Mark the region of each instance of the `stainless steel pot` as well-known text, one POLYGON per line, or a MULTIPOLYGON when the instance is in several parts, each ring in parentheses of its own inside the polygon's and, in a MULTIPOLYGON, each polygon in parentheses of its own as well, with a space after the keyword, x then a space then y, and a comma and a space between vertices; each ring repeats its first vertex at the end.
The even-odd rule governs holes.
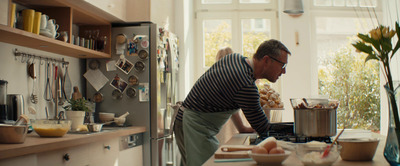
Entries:
POLYGON ((11 144, 24 143, 27 133, 28 129, 28 125, 23 125, 17 126, 4 124, 0 124, 0 144, 11 144))
POLYGON ((294 122, 295 134, 299 136, 314 137, 319 137, 332 136, 336 135, 337 129, 337 114, 336 110, 338 106, 338 101, 334 100, 312 99, 290 99, 294 110, 294 122))
POLYGON ((89 123, 91 124, 86 124, 89 131, 90 132, 100 132, 102 130, 103 124, 89 123))

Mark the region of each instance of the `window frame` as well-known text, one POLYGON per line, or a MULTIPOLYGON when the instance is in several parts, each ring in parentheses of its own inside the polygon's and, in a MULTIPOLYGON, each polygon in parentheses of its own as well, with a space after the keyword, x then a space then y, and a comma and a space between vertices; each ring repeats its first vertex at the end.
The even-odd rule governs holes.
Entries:
POLYGON ((195 3, 195 7, 196 11, 205 10, 219 10, 217 11, 226 10, 237 10, 235 9, 244 10, 275 10, 277 6, 277 0, 270 0, 270 3, 240 3, 240 0, 232 0, 232 3, 226 4, 202 4, 202 0, 196 0, 195 3))
POLYGON ((243 19, 250 19, 254 18, 271 19, 271 38, 278 39, 279 35, 277 14, 276 12, 268 11, 257 11, 253 12, 249 11, 219 11, 221 12, 214 11, 212 12, 208 11, 203 12, 198 12, 196 18, 196 44, 197 42, 196 53, 197 53, 194 60, 202 63, 196 63, 195 70, 196 76, 200 76, 203 73, 209 68, 205 66, 204 50, 203 39, 203 21, 211 19, 232 19, 232 48, 234 48, 234 51, 243 54, 243 41, 241 21, 243 19))
MULTIPOLYGON (((312 12, 316 10, 327 11, 325 10, 334 11, 341 11, 339 12, 346 11, 350 11, 354 12, 354 7, 338 6, 314 6, 314 0, 310 0, 309 3, 311 13, 312 12)), ((375 7, 375 11, 378 12, 382 12, 382 2, 381 4, 380 0, 377 0, 377 6, 375 7)), ((362 8, 362 10, 364 10, 368 12, 367 9, 372 7, 363 7, 357 6, 356 8, 362 8)), ((357 9, 359 10, 361 9, 357 9)))

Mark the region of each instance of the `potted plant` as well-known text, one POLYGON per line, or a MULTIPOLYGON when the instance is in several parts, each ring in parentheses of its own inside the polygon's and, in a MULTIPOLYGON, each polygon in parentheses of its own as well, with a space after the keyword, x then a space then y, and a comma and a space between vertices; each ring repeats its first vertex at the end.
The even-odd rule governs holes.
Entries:
POLYGON ((71 130, 76 131, 80 125, 82 125, 84 121, 85 115, 85 113, 90 111, 87 105, 87 100, 84 99, 84 98, 81 98, 77 99, 71 99, 67 101, 70 104, 63 107, 66 111, 67 120, 68 119, 72 121, 71 130))

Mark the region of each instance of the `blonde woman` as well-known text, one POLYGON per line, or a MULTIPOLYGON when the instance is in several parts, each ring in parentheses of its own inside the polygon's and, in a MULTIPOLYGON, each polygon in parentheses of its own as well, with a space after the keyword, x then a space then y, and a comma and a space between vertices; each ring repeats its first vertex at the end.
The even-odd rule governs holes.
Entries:
MULTIPOLYGON (((234 125, 239 133, 251 133, 256 131, 253 128, 249 126, 248 122, 242 120, 242 116, 240 111, 239 111, 231 115, 231 120, 227 122, 216 136, 220 143, 224 143, 228 141, 235 133, 237 133, 233 127, 232 126, 234 125)), ((216 57, 216 61, 218 61, 227 55, 232 54, 233 50, 229 47, 225 47, 220 49, 217 53, 216 57)))
POLYGON ((232 49, 229 47, 224 47, 226 48, 221 48, 217 53, 216 57, 216 61, 217 61, 224 57, 225 56, 233 53, 232 49))

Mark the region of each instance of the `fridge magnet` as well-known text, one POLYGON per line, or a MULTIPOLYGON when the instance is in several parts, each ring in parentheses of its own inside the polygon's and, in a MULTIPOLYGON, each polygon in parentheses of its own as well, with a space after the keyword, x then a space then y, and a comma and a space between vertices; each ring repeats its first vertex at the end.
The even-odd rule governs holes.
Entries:
POLYGON ((135 35, 133 39, 137 41, 139 41, 143 40, 147 38, 147 35, 135 35))
POLYGON ((139 101, 141 102, 145 102, 149 101, 149 90, 148 83, 140 83, 138 88, 139 92, 139 101))
POLYGON ((94 87, 96 91, 98 91, 110 80, 98 69, 94 70, 88 70, 84 75, 84 76, 90 84, 94 87))
POLYGON ((113 71, 117 70, 116 65, 115 67, 116 61, 114 60, 109 60, 111 61, 107 61, 106 64, 106 71, 113 71))
POLYGON ((144 62, 140 61, 139 61, 135 63, 134 67, 136 71, 140 72, 144 71, 145 67, 145 66, 144 62))
POLYGON ((128 55, 131 56, 136 56, 138 51, 137 41, 136 43, 135 40, 129 40, 128 45, 128 55))
POLYGON ((116 37, 116 43, 119 44, 125 44, 127 40, 127 39, 126 35, 122 34, 118 34, 116 37))
POLYGON ((120 58, 117 62, 116 64, 115 62, 115 66, 125 73, 126 74, 127 74, 132 70, 133 66, 133 64, 129 61, 124 58, 120 58))
POLYGON ((131 98, 135 97, 136 95, 136 91, 133 87, 129 87, 126 91, 127 96, 131 98))
POLYGON ((141 47, 144 48, 148 48, 149 44, 149 41, 148 40, 145 40, 141 41, 141 47))
POLYGON ((128 82, 130 86, 137 85, 138 85, 139 81, 137 76, 133 75, 132 75, 128 78, 128 82))
POLYGON ((116 89, 112 91, 112 98, 116 100, 119 99, 123 98, 122 97, 122 92, 118 89, 116 89))
POLYGON ((100 63, 97 59, 93 59, 91 60, 90 60, 88 65, 90 69, 95 70, 99 68, 100 67, 100 63))
POLYGON ((120 34, 116 36, 116 54, 124 54, 124 53, 126 46, 127 40, 126 35, 122 34, 120 34))
POLYGON ((96 92, 93 97, 94 102, 97 103, 101 103, 103 100, 103 96, 100 92, 96 92))
POLYGON ((149 54, 148 51, 144 50, 140 50, 138 54, 139 58, 143 60, 147 59, 149 54))
POLYGON ((111 82, 110 85, 116 89, 120 90, 121 93, 123 93, 127 87, 128 83, 127 85, 127 82, 126 82, 118 76, 118 73, 111 82))

